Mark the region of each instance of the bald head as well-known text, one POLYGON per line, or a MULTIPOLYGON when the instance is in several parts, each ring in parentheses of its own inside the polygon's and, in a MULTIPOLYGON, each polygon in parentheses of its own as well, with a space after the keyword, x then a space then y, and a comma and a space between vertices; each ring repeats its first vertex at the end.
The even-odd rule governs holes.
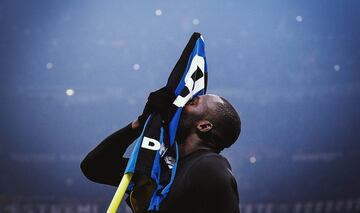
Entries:
POLYGON ((195 133, 209 146, 218 152, 232 145, 237 139, 241 130, 241 122, 238 114, 232 105, 225 99, 216 95, 210 94, 199 96, 188 102, 185 106, 180 121, 179 130, 181 135, 180 139, 184 139, 188 133, 195 133))

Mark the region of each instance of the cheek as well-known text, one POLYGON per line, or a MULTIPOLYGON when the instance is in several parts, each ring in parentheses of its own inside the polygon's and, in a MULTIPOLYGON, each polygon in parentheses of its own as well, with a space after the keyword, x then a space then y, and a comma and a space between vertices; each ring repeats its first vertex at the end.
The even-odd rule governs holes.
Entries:
POLYGON ((183 110, 181 115, 184 122, 186 122, 188 124, 192 123, 191 124, 195 123, 202 118, 201 114, 199 110, 200 109, 193 105, 190 105, 186 107, 183 110))
POLYGON ((182 112, 183 116, 185 114, 189 114, 190 111, 191 113, 191 109, 190 105, 186 105, 183 109, 182 112))
POLYGON ((188 114, 196 114, 199 109, 198 108, 196 105, 186 105, 183 110, 188 114))
POLYGON ((193 114, 190 107, 186 106, 182 111, 180 118, 180 119, 183 123, 187 123, 187 125, 193 116, 193 114))

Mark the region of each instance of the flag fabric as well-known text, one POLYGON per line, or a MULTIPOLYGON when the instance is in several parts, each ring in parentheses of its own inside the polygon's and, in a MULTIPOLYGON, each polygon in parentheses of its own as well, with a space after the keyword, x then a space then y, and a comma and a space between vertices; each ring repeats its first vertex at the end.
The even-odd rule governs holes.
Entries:
MULTIPOLYGON (((169 111, 164 119, 159 113, 153 113, 147 118, 141 134, 137 140, 136 144, 126 167, 125 174, 129 174, 139 175, 151 178, 157 184, 156 189, 152 196, 148 211, 155 211, 159 210, 160 204, 166 197, 170 189, 176 174, 178 159, 178 146, 176 142, 176 134, 182 109, 189 100, 195 97, 206 93, 208 76, 207 69, 204 40, 200 33, 193 33, 175 66, 170 74, 166 85, 174 95, 176 97, 169 111)), ((135 182, 131 182, 128 187, 127 192, 131 192, 135 186, 135 182)))

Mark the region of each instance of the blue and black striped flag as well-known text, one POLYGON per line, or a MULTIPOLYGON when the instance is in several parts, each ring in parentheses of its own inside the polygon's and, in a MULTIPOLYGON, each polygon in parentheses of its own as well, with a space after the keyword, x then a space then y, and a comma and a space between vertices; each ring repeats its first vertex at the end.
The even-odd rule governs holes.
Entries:
MULTIPOLYGON (((206 62, 204 40, 200 33, 193 33, 182 54, 171 73, 169 77, 166 85, 176 97, 168 113, 168 122, 164 122, 164 118, 159 114, 153 113, 148 117, 141 134, 137 141, 124 174, 130 174, 139 175, 151 178, 156 184, 156 188, 152 196, 148 210, 157 211, 161 203, 168 193, 175 178, 178 160, 178 146, 176 142, 176 134, 182 109, 189 100, 195 97, 206 93, 207 83, 207 66, 206 62)), ((134 188, 136 182, 131 182, 127 190, 130 193, 134 188)))

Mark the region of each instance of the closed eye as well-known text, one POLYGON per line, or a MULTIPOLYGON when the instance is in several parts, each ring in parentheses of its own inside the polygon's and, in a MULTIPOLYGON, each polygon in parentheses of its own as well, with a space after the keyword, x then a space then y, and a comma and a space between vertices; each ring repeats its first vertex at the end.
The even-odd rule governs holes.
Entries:
POLYGON ((197 97, 194 98, 187 102, 189 103, 186 104, 193 105, 194 105, 196 100, 199 98, 197 97))
POLYGON ((194 99, 189 100, 186 104, 187 105, 193 105, 194 103, 194 99))

